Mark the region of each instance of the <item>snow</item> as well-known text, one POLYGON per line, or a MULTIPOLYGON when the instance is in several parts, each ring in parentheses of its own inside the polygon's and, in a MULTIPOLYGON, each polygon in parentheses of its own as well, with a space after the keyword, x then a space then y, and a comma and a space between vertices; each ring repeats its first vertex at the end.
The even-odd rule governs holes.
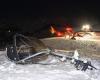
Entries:
MULTIPOLYGON (((6 56, 5 54, 7 53, 5 51, 1 51, 0 54, 0 80, 100 80, 100 70, 91 70, 93 71, 88 70, 85 72, 76 70, 73 65, 74 64, 70 64, 70 62, 66 61, 68 62, 58 62, 58 59, 53 57, 53 58, 50 57, 47 61, 51 63, 55 63, 50 65, 33 64, 28 64, 24 65, 18 64, 14 64, 14 63, 9 61, 6 56), (51 61, 49 60, 52 59, 51 61)), ((93 65, 99 69, 100 69, 100 61, 98 60, 99 61, 95 60, 92 60, 93 65)))

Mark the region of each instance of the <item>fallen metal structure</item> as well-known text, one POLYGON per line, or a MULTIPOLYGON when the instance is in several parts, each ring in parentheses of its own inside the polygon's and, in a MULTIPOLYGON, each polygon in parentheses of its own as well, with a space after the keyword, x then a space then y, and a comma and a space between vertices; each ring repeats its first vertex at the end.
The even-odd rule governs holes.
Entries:
POLYGON ((39 40, 35 38, 31 37, 27 37, 21 34, 15 34, 13 38, 13 40, 12 44, 8 45, 7 48, 7 55, 8 59, 14 62, 18 62, 17 63, 26 58, 33 55, 37 55, 35 56, 37 57, 34 56, 34 58, 30 57, 32 58, 25 60, 25 63, 31 63, 29 62, 36 63, 39 61, 44 60, 48 57, 47 51, 45 52, 46 51, 41 52, 41 50, 48 48, 39 40), (36 54, 39 53, 40 52, 40 54, 36 54))
POLYGON ((80 65, 82 69, 83 68, 85 64, 86 69, 85 67, 84 72, 87 68, 89 66, 95 69, 96 69, 95 67, 90 64, 86 63, 86 64, 82 61, 78 59, 79 55, 77 50, 73 51, 60 50, 56 49, 52 49, 45 46, 40 40, 33 38, 27 37, 21 34, 16 34, 15 36, 14 34, 13 40, 13 44, 7 46, 7 56, 9 60, 14 62, 18 64, 22 64, 33 63, 39 63, 40 61, 44 61, 49 58, 47 57, 51 55, 53 55, 51 56, 57 57, 63 62, 68 60, 73 61, 74 61, 74 64, 77 69, 79 69, 80 65))
POLYGON ((49 55, 55 56, 61 58, 65 57, 67 59, 71 59, 71 56, 73 55, 65 55, 61 53, 65 53, 66 54, 71 53, 71 54, 75 52, 73 51, 58 50, 57 49, 53 50, 55 49, 51 49, 47 47, 39 40, 35 38, 29 37, 27 37, 21 34, 15 34, 13 38, 13 40, 12 44, 8 45, 7 48, 7 56, 10 61, 12 61, 16 63, 26 63, 24 64, 29 63, 39 63, 37 62, 45 60, 47 59, 49 55))

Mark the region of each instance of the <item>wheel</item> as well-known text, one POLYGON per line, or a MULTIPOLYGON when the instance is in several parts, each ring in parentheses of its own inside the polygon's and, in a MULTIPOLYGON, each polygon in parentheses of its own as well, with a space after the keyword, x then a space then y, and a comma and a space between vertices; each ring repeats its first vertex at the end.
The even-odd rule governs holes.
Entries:
POLYGON ((11 45, 12 46, 8 45, 10 46, 7 46, 7 55, 8 59, 10 59, 12 61, 18 61, 19 59, 19 58, 15 49, 14 46, 11 45))

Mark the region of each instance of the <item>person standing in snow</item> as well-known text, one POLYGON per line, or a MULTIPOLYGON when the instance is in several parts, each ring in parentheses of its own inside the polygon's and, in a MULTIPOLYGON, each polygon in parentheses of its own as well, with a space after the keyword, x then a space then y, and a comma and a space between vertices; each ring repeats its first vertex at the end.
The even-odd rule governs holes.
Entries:
POLYGON ((79 70, 80 70, 80 69, 82 66, 83 61, 79 60, 79 54, 77 50, 77 48, 74 52, 73 59, 72 57, 71 63, 73 63, 76 69, 79 70))
POLYGON ((79 54, 77 50, 76 51, 75 49, 74 54, 72 58, 71 63, 75 63, 76 62, 74 61, 79 59, 79 54))

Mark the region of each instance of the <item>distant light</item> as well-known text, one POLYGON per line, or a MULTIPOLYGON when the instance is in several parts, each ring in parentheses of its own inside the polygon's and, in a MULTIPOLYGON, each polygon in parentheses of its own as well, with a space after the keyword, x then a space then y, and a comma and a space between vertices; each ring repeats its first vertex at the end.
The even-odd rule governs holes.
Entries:
POLYGON ((83 25, 81 30, 84 31, 91 31, 92 28, 91 27, 89 24, 85 24, 87 25, 83 25))
POLYGON ((67 27, 66 30, 68 32, 73 32, 73 29, 71 27, 67 27))
POLYGON ((8 32, 11 32, 11 30, 8 30, 8 32))
POLYGON ((58 37, 64 36, 63 35, 63 33, 62 32, 58 32, 56 33, 58 37))
POLYGON ((51 26, 50 28, 50 32, 53 34, 57 33, 56 32, 56 30, 51 26))

